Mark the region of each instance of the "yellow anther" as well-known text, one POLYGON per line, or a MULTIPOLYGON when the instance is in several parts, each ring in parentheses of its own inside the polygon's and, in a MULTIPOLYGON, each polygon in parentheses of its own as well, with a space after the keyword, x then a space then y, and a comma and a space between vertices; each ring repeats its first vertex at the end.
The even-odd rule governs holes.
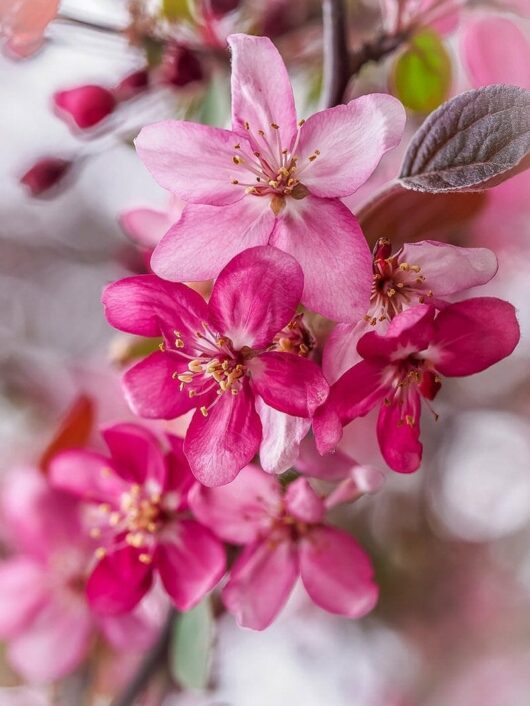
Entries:
POLYGON ((387 291, 386 293, 388 297, 392 297, 396 294, 396 290, 392 288, 388 290, 387 291))
POLYGON ((202 372, 203 368, 202 367, 202 363, 199 359, 194 359, 188 363, 188 369, 192 372, 197 373, 202 372))
POLYGON ((165 344, 164 342, 160 342, 158 348, 159 346, 160 351, 164 352, 165 350, 165 344))
POLYGON ((276 189, 279 185, 279 181, 275 180, 272 179, 268 181, 268 185, 272 188, 276 189))
POLYGON ((414 425, 414 418, 410 415, 406 415, 405 417, 405 421, 408 426, 413 427, 414 425))
POLYGON ((305 119, 302 119, 298 121, 298 126, 301 127, 304 125, 305 121, 305 119))
POLYGON ((147 565, 152 563, 152 558, 149 554, 143 553, 141 553, 138 558, 140 562, 147 565))
POLYGON ((118 512, 112 512, 109 517, 109 524, 113 527, 117 526, 119 524, 120 520, 120 513, 118 512))
POLYGON ((205 417, 209 416, 208 415, 208 411, 206 407, 205 406, 201 406, 203 407, 200 407, 201 414, 205 417))
POLYGON ((241 158, 237 155, 234 155, 232 158, 233 163, 237 165, 238 165, 242 162, 241 158))
POLYGON ((135 483, 131 485, 130 490, 131 495, 136 496, 140 495, 141 487, 139 484, 135 483))
POLYGON ((101 529, 97 528, 92 528, 89 533, 91 538, 99 538, 101 535, 101 529))
POLYGON ((183 340, 181 339, 177 339, 176 338, 175 343, 176 348, 180 348, 178 349, 184 348, 185 344, 183 340))
POLYGON ((253 187, 248 187, 245 189, 245 193, 248 194, 257 194, 259 193, 256 188, 252 186, 253 187))
POLYGON ((107 553, 104 547, 98 547, 95 551, 94 553, 96 558, 99 559, 101 559, 106 556, 107 553))
POLYGON ((193 381, 193 375, 190 373, 182 373, 177 376, 177 379, 181 382, 187 384, 193 381))

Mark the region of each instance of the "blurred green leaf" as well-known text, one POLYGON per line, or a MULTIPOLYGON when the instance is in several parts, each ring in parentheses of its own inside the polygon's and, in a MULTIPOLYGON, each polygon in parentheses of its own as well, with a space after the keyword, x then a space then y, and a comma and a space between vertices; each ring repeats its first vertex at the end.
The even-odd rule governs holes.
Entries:
POLYGON ((162 13, 169 21, 177 21, 185 19, 188 20, 192 18, 188 1, 189 0, 162 0, 162 13))
POLYGON ((452 70, 450 57, 439 35, 431 29, 425 29, 412 37, 408 47, 398 58, 394 66, 393 75, 393 82, 396 95, 406 107, 416 112, 425 113, 433 111, 447 99, 450 90, 452 78, 452 70))
POLYGON ((193 689, 204 689, 208 685, 211 657, 211 650, 214 640, 215 626, 210 599, 206 599, 187 613, 180 614, 175 621, 171 643, 170 654, 170 667, 172 675, 178 684, 184 688, 193 689))
POLYGON ((220 71, 215 71, 212 76, 202 100, 198 117, 200 123, 221 127, 224 127, 230 115, 230 87, 228 77, 229 76, 220 71))

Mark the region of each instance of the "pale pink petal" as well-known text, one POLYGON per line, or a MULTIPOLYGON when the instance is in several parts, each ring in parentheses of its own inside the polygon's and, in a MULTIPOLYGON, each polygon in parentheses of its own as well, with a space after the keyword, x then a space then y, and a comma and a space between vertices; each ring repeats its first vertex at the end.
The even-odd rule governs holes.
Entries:
POLYGON ((183 284, 168 282, 153 275, 142 275, 122 279, 107 286, 103 292, 102 299, 107 320, 113 327, 125 332, 148 337, 161 336, 161 322, 180 331, 185 342, 188 337, 192 338, 200 322, 206 318, 207 308, 204 299, 196 292, 183 284))
POLYGON ((29 56, 39 48, 42 42, 44 32, 47 26, 53 19, 57 13, 60 0, 19 0, 15 2, 11 0, 4 0, 0 5, 0 34, 7 38, 7 48, 10 54, 17 58, 23 58, 29 56))
POLYGON ((98 626, 108 643, 117 650, 131 652, 131 650, 144 650, 150 647, 159 635, 167 614, 168 602, 161 587, 157 587, 146 596, 131 613, 108 616, 99 615, 95 616, 98 626))
POLYGON ((346 478, 340 482, 326 498, 325 503, 326 509, 330 509, 342 504, 353 502, 366 494, 372 494, 378 492, 381 488, 385 480, 385 474, 380 470, 370 466, 365 466, 357 465, 351 471, 350 477, 346 478))
POLYGON ((478 87, 490 84, 506 83, 530 89, 530 73, 528 68, 530 64, 530 44, 522 30, 513 22, 497 15, 490 15, 466 24, 460 36, 461 53, 473 86, 478 87))
POLYGON ((263 130, 270 144, 276 146, 278 140, 282 148, 289 148, 296 133, 296 113, 293 94, 288 74, 284 63, 278 51, 268 37, 258 37, 241 34, 235 34, 228 37, 228 42, 232 52, 232 74, 231 78, 232 96, 232 119, 233 129, 241 135, 250 139, 255 150, 262 150, 264 144, 258 134, 258 130, 263 130), (271 128, 272 124, 277 125, 277 129, 271 128), (249 130, 244 126, 248 122, 249 130))
POLYGON ((114 615, 131 611, 140 601, 151 588, 153 568, 151 564, 145 564, 138 559, 142 551, 129 546, 125 548, 115 551, 103 557, 95 567, 87 583, 87 595, 91 606, 95 612, 105 615, 114 615))
POLYGON ((364 334, 373 330, 369 323, 363 318, 355 324, 337 324, 327 340, 324 347, 322 365, 323 371, 327 380, 331 385, 335 382, 349 369, 363 359, 357 351, 357 343, 364 334))
POLYGON ((156 553, 156 562, 164 587, 178 610, 183 611, 191 610, 205 595, 215 587, 225 572, 226 558, 223 544, 205 527, 192 520, 182 520, 174 530, 168 527, 167 536, 162 537, 156 553))
POLYGON ((234 145, 241 142, 242 138, 230 131, 187 121, 166 120, 143 128, 135 141, 136 149, 141 160, 159 184, 187 202, 220 205, 232 203, 241 199, 245 192, 231 182, 237 175, 236 166, 233 161, 234 145))
POLYGON ((261 419, 263 435, 259 451, 261 467, 267 472, 279 474, 284 472, 293 466, 298 456, 300 443, 307 434, 311 426, 310 419, 288 415, 273 408, 266 404, 261 397, 257 396, 255 402, 256 409, 261 419))
POLYGON ((444 296, 457 293, 473 287, 485 284, 493 278, 498 268, 497 258, 493 252, 485 248, 471 248, 459 247, 436 241, 421 241, 423 242, 405 244, 399 258, 400 262, 421 267, 420 274, 425 277, 424 288, 433 292, 434 297, 444 296))
POLYGON ((87 501, 106 502, 116 504, 120 496, 129 488, 129 484, 124 481, 117 472, 114 463, 108 458, 95 452, 80 450, 68 450, 56 455, 50 462, 49 476, 51 484, 55 487, 87 501))
POLYGON ((184 449, 194 475, 200 482, 209 487, 223 485, 233 480, 242 468, 250 462, 258 450, 262 432, 260 419, 254 407, 254 397, 247 383, 241 386, 238 394, 234 396, 226 392, 208 412, 205 418, 199 409, 195 412, 187 432, 184 449))
POLYGON ((316 524, 323 521, 325 513, 325 507, 323 501, 316 493, 306 478, 298 478, 287 487, 284 497, 285 506, 288 513, 302 522, 310 524, 316 524))
POLYGON ((505 301, 491 297, 483 297, 466 300, 449 306, 439 314, 435 322, 436 333, 433 342, 436 355, 432 356, 437 369, 442 375, 455 376, 469 375, 482 371, 511 354, 519 342, 520 331, 513 305, 505 301))
POLYGON ((423 447, 419 439, 420 433, 420 423, 421 403, 419 395, 416 391, 406 404, 401 405, 394 403, 389 405, 381 404, 377 424, 377 437, 384 460, 394 471, 402 473, 411 473, 416 471, 421 464, 423 447), (412 425, 406 421, 407 416, 413 420, 412 425))
POLYGON ((266 352, 248 361, 248 368, 251 374, 251 383, 255 392, 262 397, 266 404, 290 415, 301 417, 311 417, 328 396, 329 388, 318 365, 309 359, 289 353, 275 352, 266 352))
POLYGON ((181 219, 173 225, 155 249, 151 261, 151 268, 161 277, 174 281, 199 281, 216 277, 222 269, 235 255, 249 247, 267 244, 274 227, 275 218, 267 199, 249 195, 235 204, 223 207, 191 204, 184 209, 181 219))
POLYGON ((194 514, 201 523, 207 526, 225 541, 235 544, 247 544, 254 541, 269 527, 270 519, 279 512, 281 501, 279 481, 252 464, 245 467, 232 482, 221 487, 209 488, 196 484, 190 494, 190 506, 194 514))
POLYGON ((234 615, 239 625, 261 631, 270 625, 286 602, 293 588, 299 573, 297 548, 287 539, 274 545, 266 539, 248 545, 236 561, 232 569, 229 580, 222 593, 223 601, 228 611, 234 615))
POLYGON ((327 198, 348 196, 357 190, 372 174, 385 152, 399 144, 402 136, 406 118, 405 110, 398 100, 386 94, 370 94, 354 99, 346 105, 340 105, 315 114, 308 119, 301 129, 300 140, 297 150, 299 157, 296 177, 316 196, 327 198))
POLYGON ((366 313, 369 303, 372 281, 372 256, 356 218, 339 199, 321 199, 310 195, 301 200, 290 199, 279 219, 269 243, 293 255, 301 265, 304 275, 304 290, 302 300, 307 307, 336 321, 356 322, 366 313))
POLYGON ((6 560, 0 563, 0 639, 6 640, 25 630, 32 622, 38 612, 46 602, 48 598, 46 582, 46 570, 45 566, 23 556, 6 560))
POLYGON ((111 453, 112 459, 117 465, 117 470, 125 480, 142 485, 147 482, 150 487, 151 492, 159 492, 165 487, 166 475, 165 460, 158 439, 147 428, 131 423, 123 423, 104 428, 101 433, 111 453))
POLYGON ((150 250, 154 249, 164 235, 178 218, 170 218, 168 211, 161 211, 149 208, 136 208, 122 213, 119 217, 119 222, 121 227, 128 237, 138 245, 146 249, 150 250))
POLYGON ((303 292, 303 274, 301 268, 293 257, 275 248, 267 246, 249 248, 234 257, 223 269, 214 285, 211 297, 208 304, 209 316, 208 320, 215 330, 229 337, 237 350, 246 346, 257 349, 270 346, 275 335, 288 324, 295 314, 303 292))
POLYGON ((378 598, 378 588, 373 579, 373 567, 367 554, 351 536, 344 532, 333 527, 321 526, 312 529, 305 539, 300 542, 300 571, 303 583, 309 595, 316 604, 329 612, 353 618, 363 617, 374 608, 378 598))
POLYGON ((8 648, 8 661, 26 681, 36 683, 46 683, 58 680, 72 672, 86 657, 90 648, 93 631, 93 620, 83 596, 70 593, 58 593, 36 617, 29 628, 11 642, 8 648))
POLYGON ((315 441, 314 436, 306 436, 300 445, 300 451, 299 456, 294 465, 297 470, 306 475, 314 478, 318 478, 329 481, 334 481, 343 479, 349 476, 350 472, 357 466, 357 462, 339 449, 337 449, 334 453, 323 458, 318 452, 315 441))

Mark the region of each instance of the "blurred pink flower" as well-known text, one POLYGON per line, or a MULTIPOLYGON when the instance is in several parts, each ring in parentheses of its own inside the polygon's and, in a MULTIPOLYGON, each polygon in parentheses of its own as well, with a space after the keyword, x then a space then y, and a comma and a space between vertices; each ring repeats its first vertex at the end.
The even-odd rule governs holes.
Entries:
POLYGON ((95 126, 114 111, 117 103, 113 92, 99 85, 88 84, 55 93, 53 97, 53 102, 57 112, 78 128, 87 129, 95 126))
POLYGON ((153 251, 161 239, 173 224, 179 220, 185 203, 176 197, 171 196, 167 209, 161 210, 148 207, 130 209, 120 214, 119 221, 122 228, 126 235, 144 251, 149 260, 153 251))
POLYGON ((166 453, 153 435, 146 429, 134 424, 120 424, 103 430, 103 436, 110 451, 110 457, 82 450, 65 451, 54 459, 51 465, 51 480, 55 486, 98 506, 92 517, 92 533, 101 543, 95 555, 100 559, 93 571, 87 584, 87 593, 92 607, 100 614, 116 614, 132 610, 149 590, 157 570, 166 590, 179 610, 186 611, 198 603, 218 582, 225 570, 225 553, 223 547, 207 528, 185 516, 188 492, 193 480, 182 450, 182 439, 167 435, 171 450, 166 453))
POLYGON ((396 99, 386 95, 373 94, 330 109, 297 124, 292 88, 282 59, 269 38, 234 35, 229 39, 233 58, 232 83, 232 131, 181 121, 166 121, 145 127, 136 140, 138 154, 159 184, 187 202, 181 218, 171 229, 154 251, 152 269, 163 278, 175 281, 193 281, 214 278, 234 255, 251 246, 268 244, 290 253, 300 262, 305 280, 302 302, 312 309, 337 320, 352 321, 362 316, 370 291, 370 255, 356 218, 340 200, 360 187, 373 172, 384 153, 400 142, 405 120, 404 109, 396 99))
POLYGON ((8 477, 2 492, 2 521, 17 553, 0 563, 0 637, 8 643, 7 653, 10 664, 26 681, 40 683, 53 681, 68 674, 86 658, 97 632, 101 632, 111 645, 120 650, 143 650, 150 645, 160 627, 160 615, 145 600, 132 615, 118 618, 101 618, 91 613, 85 594, 87 571, 94 549, 93 542, 83 534, 78 503, 72 498, 49 487, 43 475, 32 469, 18 469, 8 477))
POLYGON ((20 183, 24 185, 29 191, 32 196, 37 197, 45 195, 51 189, 59 183, 67 173, 72 165, 71 161, 56 157, 47 157, 37 160, 20 178, 20 183))
POLYGON ((357 349, 363 360, 351 368, 332 386, 328 400, 316 414, 313 423, 318 449, 322 454, 334 450, 342 435, 342 427, 357 417, 365 415, 381 401, 377 427, 378 440, 384 459, 393 470, 404 473, 415 472, 421 463, 422 446, 419 440, 420 426, 421 398, 433 400, 441 385, 440 375, 455 377, 470 375, 482 371, 511 354, 519 340, 519 329, 513 305, 496 298, 476 298, 449 305, 437 315, 434 307, 421 304, 406 310, 394 318, 384 336, 374 332, 365 334, 359 341, 357 349))
POLYGON ((441 299, 479 285, 485 284, 493 278, 497 271, 497 258, 493 252, 484 248, 465 248, 429 240, 416 243, 407 243, 394 254, 389 240, 383 238, 378 241, 374 250, 372 290, 369 309, 361 320, 354 324, 338 324, 327 341, 323 356, 323 371, 331 384, 361 359, 357 349, 357 343, 364 334, 376 327, 383 331, 397 314, 416 304, 427 301, 437 307, 442 307, 446 304, 441 299))
POLYGON ((288 254, 271 247, 255 247, 240 253, 224 268, 215 284, 208 304, 194 291, 182 284, 169 283, 150 275, 127 278, 109 285, 102 296, 108 322, 119 330, 144 336, 162 336, 164 340, 160 351, 155 352, 127 371, 124 377, 125 392, 132 409, 142 417, 173 419, 192 409, 196 409, 187 433, 184 448, 193 473, 202 483, 212 486, 230 482, 258 451, 267 421, 262 407, 270 407, 295 417, 310 418, 328 394, 328 386, 318 366, 306 358, 274 350, 274 337, 294 318, 303 288, 303 275, 298 263, 288 254))
POLYGON ((14 57, 23 58, 32 54, 40 47, 46 27, 53 20, 57 13, 60 0, 0 0, 0 38, 4 39, 7 52, 14 57))
POLYGON ((372 610, 378 598, 378 589, 373 580, 373 571, 369 557, 350 535, 324 522, 325 504, 304 478, 298 478, 282 493, 280 482, 255 466, 247 466, 233 483, 221 488, 208 489, 197 485, 190 495, 190 502, 195 515, 228 543, 247 545, 232 567, 229 580, 223 591, 223 601, 240 625, 260 630, 270 625, 287 600, 299 575, 311 599, 322 608, 332 613, 358 618, 372 610))

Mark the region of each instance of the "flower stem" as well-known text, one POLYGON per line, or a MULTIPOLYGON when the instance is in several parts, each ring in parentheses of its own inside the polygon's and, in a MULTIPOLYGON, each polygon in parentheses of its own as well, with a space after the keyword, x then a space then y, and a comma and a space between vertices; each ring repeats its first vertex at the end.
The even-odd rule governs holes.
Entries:
POLYGON ((323 93, 322 100, 324 107, 328 108, 342 103, 345 90, 350 77, 348 49, 347 44, 347 16, 344 0, 323 0, 322 5, 323 35, 323 93))
POLYGON ((349 71, 350 78, 356 76, 367 63, 372 62, 377 62, 396 50, 408 36, 406 32, 395 34, 381 34, 363 44, 357 51, 352 54, 350 62, 349 71))

